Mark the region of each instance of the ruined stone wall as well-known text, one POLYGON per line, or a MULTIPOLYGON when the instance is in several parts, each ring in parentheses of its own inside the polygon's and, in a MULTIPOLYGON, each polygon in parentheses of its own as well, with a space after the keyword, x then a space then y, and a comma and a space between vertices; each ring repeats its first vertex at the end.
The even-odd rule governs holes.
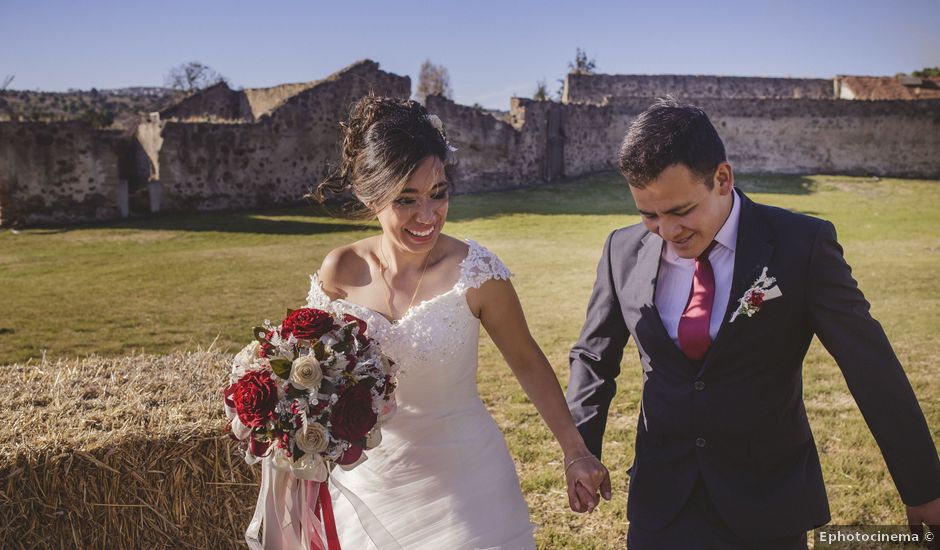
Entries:
POLYGON ((624 136, 626 128, 620 110, 607 105, 603 106, 583 104, 564 105, 565 113, 565 132, 566 136, 565 153, 565 163, 566 175, 571 176, 614 169, 616 152, 624 136))
MULTIPOLYGON (((243 91, 220 85, 188 98, 175 107, 140 121, 133 138, 95 129, 83 123, 0 123, 0 225, 115 219, 128 212, 213 210, 295 204, 338 164, 341 134, 339 125, 356 99, 370 92, 404 98, 411 95, 410 79, 379 70, 377 62, 361 61, 320 81, 243 91)), ((570 75, 569 98, 590 98, 566 103, 513 98, 508 115, 501 117, 436 96, 427 98, 428 109, 442 119, 457 151, 453 178, 457 192, 512 188, 616 168, 617 150, 630 123, 661 93, 712 95, 685 99, 707 110, 726 143, 729 156, 738 172, 870 174, 888 176, 940 178, 940 100, 904 101, 841 101, 837 99, 806 99, 807 95, 824 95, 824 80, 703 77, 622 77, 570 75), (775 96, 771 98, 741 97, 749 94, 775 96)))
MULTIPOLYGON (((537 138, 532 125, 522 130, 479 109, 456 104, 450 100, 440 96, 429 96, 425 102, 429 112, 440 117, 444 124, 449 140, 458 150, 454 156, 456 160, 452 173, 456 191, 462 193, 517 186, 523 183, 530 183, 539 175, 537 138)), ((517 111, 522 112, 518 106, 517 111)))
POLYGON ((268 115, 275 109, 281 105, 289 98, 299 93, 316 85, 317 81, 310 82, 287 84, 266 88, 247 88, 242 91, 251 113, 252 120, 257 120, 263 116, 268 115))
POLYGON ((243 92, 230 89, 226 83, 222 82, 192 95, 172 106, 160 112, 160 116, 165 119, 212 121, 246 121, 252 119, 250 107, 243 92))
POLYGON ((115 193, 119 175, 118 132, 99 130, 80 122, 43 123, 1 122, 0 127, 0 225, 5 226, 118 218, 119 214, 115 193))
POLYGON ((361 62, 288 99, 268 116, 255 123, 222 124, 170 121, 147 124, 163 124, 158 157, 159 179, 162 184, 162 210, 209 210, 263 206, 277 204, 295 204, 302 201, 302 196, 317 184, 339 160, 340 122, 345 119, 352 102, 372 91, 377 94, 405 97, 411 95, 410 79, 379 70, 375 62, 361 62))
POLYGON ((615 75, 599 74, 589 75, 569 74, 565 82, 563 103, 587 102, 600 104, 607 97, 637 97, 652 98, 670 95, 680 98, 713 98, 736 99, 747 98, 814 99, 829 99, 834 97, 834 85, 831 79, 743 77, 680 75, 615 75))
MULTIPOLYGON (((940 177, 940 101, 869 101, 741 99, 693 99, 689 101, 706 110, 725 143, 729 158, 738 171, 772 173, 826 173, 935 178, 940 177)), ((581 136, 566 148, 567 174, 574 175, 616 168, 616 158, 620 143, 630 124, 652 101, 647 98, 619 98, 603 106, 568 105, 566 115, 569 138, 581 136)))
POLYGON ((162 118, 182 121, 197 122, 225 121, 232 122, 252 122, 270 114, 274 110, 284 104, 286 100, 316 85, 318 81, 287 84, 266 88, 248 88, 241 90, 233 90, 224 82, 198 92, 159 113, 162 118))

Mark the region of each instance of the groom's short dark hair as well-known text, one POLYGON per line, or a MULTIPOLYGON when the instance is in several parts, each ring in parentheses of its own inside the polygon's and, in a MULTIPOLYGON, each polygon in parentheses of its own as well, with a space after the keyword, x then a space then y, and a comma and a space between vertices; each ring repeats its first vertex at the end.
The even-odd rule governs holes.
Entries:
POLYGON ((713 176, 719 164, 727 160, 724 145, 706 113, 701 109, 692 105, 681 103, 669 96, 659 99, 637 117, 628 130, 621 147, 618 158, 620 170, 631 186, 642 188, 659 176, 662 171, 675 164, 683 164, 696 174, 704 178, 708 187, 713 188, 713 176))

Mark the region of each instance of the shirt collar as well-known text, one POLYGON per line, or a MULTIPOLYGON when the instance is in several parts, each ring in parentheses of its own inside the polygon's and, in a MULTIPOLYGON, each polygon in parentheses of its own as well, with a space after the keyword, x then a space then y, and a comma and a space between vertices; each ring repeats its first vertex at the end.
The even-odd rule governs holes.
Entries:
MULTIPOLYGON (((721 228, 716 235, 714 240, 719 244, 733 252, 736 250, 736 245, 740 213, 740 209, 741 199, 733 188, 732 195, 733 205, 728 217, 721 228)), ((680 258, 669 243, 667 242, 663 252, 663 257, 675 262, 681 262, 685 261, 692 262, 695 260, 691 259, 680 258)))
POLYGON ((715 236, 715 240, 720 244, 733 252, 736 250, 736 245, 740 213, 740 205, 741 201, 736 192, 732 189, 733 204, 732 209, 728 217, 722 227, 715 236))

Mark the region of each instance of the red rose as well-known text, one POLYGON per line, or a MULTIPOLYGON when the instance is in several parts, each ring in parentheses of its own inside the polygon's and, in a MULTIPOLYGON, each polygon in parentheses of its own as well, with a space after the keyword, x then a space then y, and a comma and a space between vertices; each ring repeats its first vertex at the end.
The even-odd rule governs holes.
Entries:
POLYGON ((329 400, 321 400, 316 402, 316 403, 311 410, 310 413, 311 416, 317 416, 321 414, 330 404, 329 400))
POLYGON ((758 308, 761 306, 764 300, 764 293, 765 292, 758 290, 751 293, 747 301, 752 306, 758 308))
POLYGON ((246 427, 262 427, 267 420, 274 418, 275 414, 274 410, 278 401, 277 386, 268 371, 249 371, 236 382, 230 390, 226 392, 234 406, 237 416, 246 427))
POLYGON ((284 320, 281 325, 280 334, 285 338, 292 334, 299 339, 308 339, 313 340, 318 339, 324 334, 335 328, 332 316, 328 313, 319 309, 305 308, 292 311, 284 320))
POLYGON ((375 425, 377 420, 377 414, 373 411, 370 384, 360 382, 343 393, 334 405, 331 420, 333 435, 337 438, 352 442, 364 437, 375 425))
POLYGON ((353 444, 345 451, 337 461, 337 464, 342 465, 347 465, 352 464, 359 460, 363 452, 363 449, 357 445, 353 444))
POLYGON ((356 334, 356 338, 360 343, 361 345, 365 345, 368 341, 368 337, 366 336, 367 324, 364 320, 354 316, 347 313, 348 314, 344 314, 343 320, 348 323, 353 321, 357 322, 358 328, 358 333, 356 334))

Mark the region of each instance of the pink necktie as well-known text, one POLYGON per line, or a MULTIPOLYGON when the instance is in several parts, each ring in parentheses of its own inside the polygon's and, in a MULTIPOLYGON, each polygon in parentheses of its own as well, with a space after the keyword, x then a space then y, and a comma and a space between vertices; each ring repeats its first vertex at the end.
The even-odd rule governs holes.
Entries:
POLYGON ((680 319, 678 330, 679 345, 684 354, 690 359, 695 361, 700 360, 704 357, 711 343, 709 328, 715 293, 715 279, 713 269, 707 257, 717 242, 713 241, 695 261, 695 268, 688 303, 680 319))

